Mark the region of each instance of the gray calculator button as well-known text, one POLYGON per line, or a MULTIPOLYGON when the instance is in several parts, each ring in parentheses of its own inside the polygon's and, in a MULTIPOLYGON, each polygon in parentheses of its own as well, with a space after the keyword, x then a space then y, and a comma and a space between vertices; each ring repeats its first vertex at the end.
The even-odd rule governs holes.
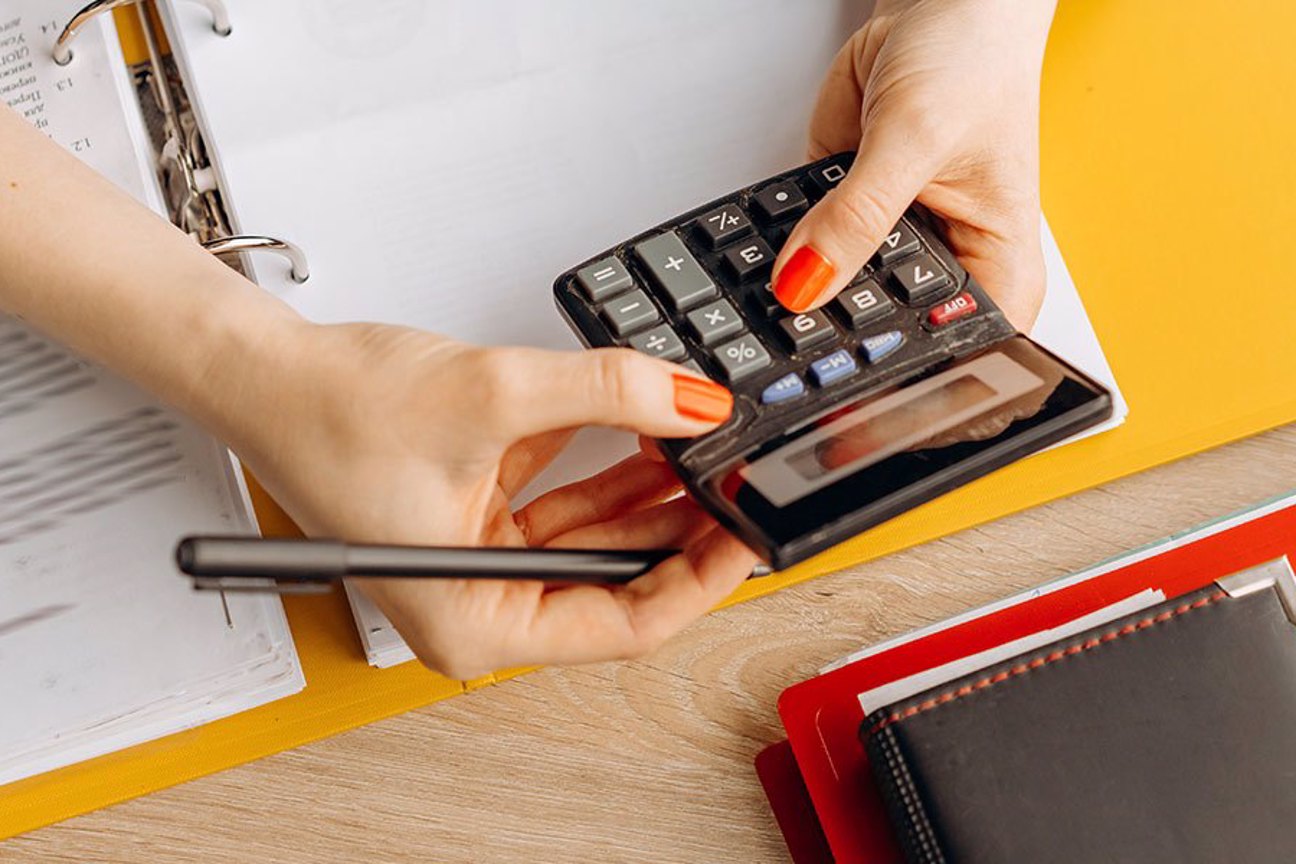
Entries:
POLYGON ((635 290, 609 301, 602 308, 603 318, 616 336, 624 337, 659 320, 659 312, 643 290, 635 290))
POLYGON ((916 235, 904 222, 900 222, 884 238, 876 253, 875 260, 879 266, 888 266, 893 263, 920 251, 920 244, 916 235))
POLYGON ((630 347, 645 354, 667 360, 676 360, 682 358, 686 355, 686 349, 681 339, 668 325, 663 324, 633 337, 629 341, 630 347))
POLYGON ((656 236, 635 246, 635 252, 648 270, 655 284, 675 311, 683 311, 715 296, 717 292, 714 282, 683 244, 677 233, 673 231, 656 236))
POLYGON ((592 302, 600 302, 634 286, 633 279, 624 264, 616 257, 610 257, 584 267, 577 272, 577 280, 588 299, 592 302))
POLYGON ((684 368, 687 369, 703 377, 710 378, 695 359, 689 359, 679 364, 684 368))
POLYGON ((739 282, 744 283, 768 273, 774 263, 775 253, 765 241, 758 237, 749 242, 745 241, 724 253, 724 260, 730 272, 739 282))
POLYGON ((714 354, 729 382, 734 383, 770 365, 772 361, 770 355, 757 339, 752 334, 747 334, 715 348, 714 354))
POLYGON ((832 305, 839 317, 853 328, 858 328, 889 313, 895 307, 891 300, 872 278, 850 286, 835 298, 832 305))
POLYGON ((727 337, 741 332, 744 328, 742 320, 732 305, 727 300, 719 300, 688 313, 687 318, 692 328, 703 345, 711 345, 727 337))
POLYGON ((836 332, 826 315, 821 311, 817 310, 782 319, 779 323, 785 340, 795 354, 835 338, 836 332))
POLYGON ((752 232, 753 226, 744 212, 734 204, 726 204, 703 215, 696 220, 698 233, 711 250, 715 250, 738 238, 744 237, 752 232))
POLYGON ((920 305, 931 301, 943 293, 950 283, 950 277, 931 255, 922 254, 900 263, 892 273, 892 285, 900 299, 907 304, 920 305))

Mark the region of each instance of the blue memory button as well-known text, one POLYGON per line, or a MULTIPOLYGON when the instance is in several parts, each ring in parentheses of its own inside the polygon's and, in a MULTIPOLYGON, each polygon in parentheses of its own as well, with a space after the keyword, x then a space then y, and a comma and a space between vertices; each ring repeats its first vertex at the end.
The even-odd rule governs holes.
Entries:
POLYGON ((766 404, 774 404, 789 400, 805 393, 805 385, 800 376, 795 373, 789 373, 768 386, 761 395, 761 403, 766 404))
POLYGON ((845 350, 839 350, 811 364, 810 371, 815 383, 822 387, 849 376, 857 371, 857 364, 849 352, 845 350))
POLYGON ((870 364, 875 364, 899 348, 905 342, 904 335, 899 331, 891 331, 865 338, 861 344, 861 351, 870 364))

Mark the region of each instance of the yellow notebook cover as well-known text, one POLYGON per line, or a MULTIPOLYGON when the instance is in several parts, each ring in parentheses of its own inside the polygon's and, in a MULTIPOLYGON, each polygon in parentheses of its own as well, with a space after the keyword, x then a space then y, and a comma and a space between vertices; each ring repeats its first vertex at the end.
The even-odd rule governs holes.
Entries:
MULTIPOLYGON (((847 565, 889 553, 1223 443, 1295 420, 1296 318, 1286 253, 1296 216, 1296 161, 1289 157, 1296 124, 1286 107, 1296 100, 1296 57, 1287 35, 1296 31, 1296 6, 1249 0, 1222 10, 1202 0, 1177 4, 1062 2, 1046 57, 1042 108, 1044 207, 1131 410, 1124 427, 1026 460, 903 516, 784 574, 748 584, 729 601, 739 602, 847 565)), ((0 788, 0 839, 408 710, 506 676, 466 684, 438 677, 413 664, 379 672, 366 665, 344 597, 289 598, 288 613, 308 683, 303 693, 202 727, 0 788)), ((268 534, 293 531, 291 523, 260 493, 257 508, 268 534)), ((127 57, 138 56, 138 37, 124 36, 127 57)))

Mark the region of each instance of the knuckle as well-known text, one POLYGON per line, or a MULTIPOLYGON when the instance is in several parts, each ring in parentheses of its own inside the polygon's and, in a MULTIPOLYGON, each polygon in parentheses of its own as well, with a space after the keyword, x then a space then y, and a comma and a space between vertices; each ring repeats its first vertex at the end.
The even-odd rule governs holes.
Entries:
POLYGON ((593 353, 592 362, 588 385, 593 402, 617 409, 623 409, 632 404, 636 390, 634 381, 636 377, 634 371, 638 356, 628 349, 610 349, 593 353))
POLYGON ((451 649, 445 649, 437 645, 421 641, 410 646, 418 660, 425 668, 449 678, 459 680, 472 680, 486 674, 491 670, 478 661, 465 657, 458 651, 451 649))
POLYGON ((837 218, 837 229, 843 233, 843 239, 857 241, 862 238, 872 242, 880 242, 886 231, 890 230, 893 221, 887 206, 874 191, 867 189, 857 189, 848 191, 844 188, 833 191, 837 198, 835 202, 834 212, 837 218))
POLYGON ((633 637, 627 645, 622 659, 632 660, 642 658, 652 654, 661 649, 673 634, 673 629, 661 622, 648 622, 636 621, 633 637))
POLYGON ((512 416, 517 409, 518 399, 525 397, 518 385, 517 362, 510 349, 474 349, 467 358, 468 372, 467 380, 476 382, 475 411, 485 418, 489 424, 512 416))

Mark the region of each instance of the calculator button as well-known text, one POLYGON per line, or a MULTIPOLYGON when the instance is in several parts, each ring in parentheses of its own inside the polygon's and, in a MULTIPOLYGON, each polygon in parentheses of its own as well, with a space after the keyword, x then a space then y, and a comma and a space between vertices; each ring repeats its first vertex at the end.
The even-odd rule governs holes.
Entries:
POLYGON ((795 354, 832 339, 837 331, 821 310, 807 313, 788 317, 779 321, 779 326, 785 339, 795 354))
POLYGON ((906 339, 901 331, 890 331, 865 338, 862 342, 860 347, 861 353, 870 364, 875 364, 901 347, 906 339))
POLYGON ((885 236, 875 255, 875 260, 878 266, 888 266, 902 259, 920 251, 921 247, 917 236, 905 223, 901 222, 889 233, 885 236))
POLYGON ((634 286, 632 277, 623 263, 615 257, 610 257, 586 266, 577 272, 577 280, 587 298, 592 302, 600 302, 634 286))
POLYGON ((744 329, 743 321, 732 305, 727 300, 719 300, 688 313, 687 318, 692 328, 703 345, 712 345, 729 336, 735 335, 744 329))
POLYGON ((800 376, 795 373, 789 373, 765 388, 761 396, 761 403, 767 405, 780 403, 803 395, 806 391, 805 385, 800 376))
POLYGON ((771 358, 767 351, 753 335, 746 334, 715 349, 714 354, 722 369, 727 380, 731 383, 736 382, 770 365, 771 358))
POLYGON ((641 290, 635 290, 605 304, 602 309, 603 318, 617 337, 624 337, 659 320, 658 311, 646 294, 641 290))
POLYGON ((950 283, 950 278, 931 255, 924 254, 905 262, 892 271, 892 284, 902 301, 911 305, 919 305, 939 295, 950 283))
POLYGON ((740 282, 747 282, 765 274, 772 268, 775 255, 769 245, 763 239, 757 238, 752 241, 732 248, 724 254, 724 260, 733 276, 740 282))
POLYGON ((811 364, 810 373, 818 386, 823 387, 850 376, 858 370, 856 362, 850 353, 845 350, 839 350, 811 364))
POLYGON ((655 283, 676 311, 682 311, 717 295, 717 290, 711 278, 686 248, 676 232, 670 231, 638 244, 634 247, 637 255, 647 268, 655 283))
POLYGON ((948 301, 930 310, 928 314, 928 323, 934 327, 942 327, 976 313, 978 308, 976 299, 969 292, 963 292, 948 301))
POLYGON ((837 186, 845 178, 853 160, 850 155, 842 155, 825 164, 818 165, 810 171, 810 178, 815 187, 821 194, 825 194, 837 186))
POLYGON ((781 225, 775 226, 765 231, 763 236, 777 255, 783 248, 786 244, 797 223, 793 222, 789 222, 781 225))
POLYGON ((645 354, 667 360, 675 360, 683 358, 687 353, 684 344, 677 334, 667 325, 663 324, 629 339, 630 347, 645 354))
POLYGON ((857 329, 870 322, 885 315, 894 309, 894 304, 872 278, 865 281, 849 287, 834 299, 831 305, 837 315, 852 328, 857 329))
POLYGON ((773 291, 772 282, 766 281, 762 286, 755 294, 755 298, 762 312, 767 316, 772 317, 785 311, 785 309, 779 301, 773 291))
POLYGON ((785 180, 767 186, 755 193, 752 197, 751 202, 759 219, 766 223, 774 223, 802 214, 808 210, 809 202, 795 181, 785 180))
POLYGON ((709 379, 709 377, 695 359, 689 359, 679 364, 679 365, 686 369, 690 370, 701 376, 709 379))
POLYGON ((712 251, 753 232, 753 226, 744 212, 735 204, 726 204, 703 215, 696 220, 697 232, 712 251))

